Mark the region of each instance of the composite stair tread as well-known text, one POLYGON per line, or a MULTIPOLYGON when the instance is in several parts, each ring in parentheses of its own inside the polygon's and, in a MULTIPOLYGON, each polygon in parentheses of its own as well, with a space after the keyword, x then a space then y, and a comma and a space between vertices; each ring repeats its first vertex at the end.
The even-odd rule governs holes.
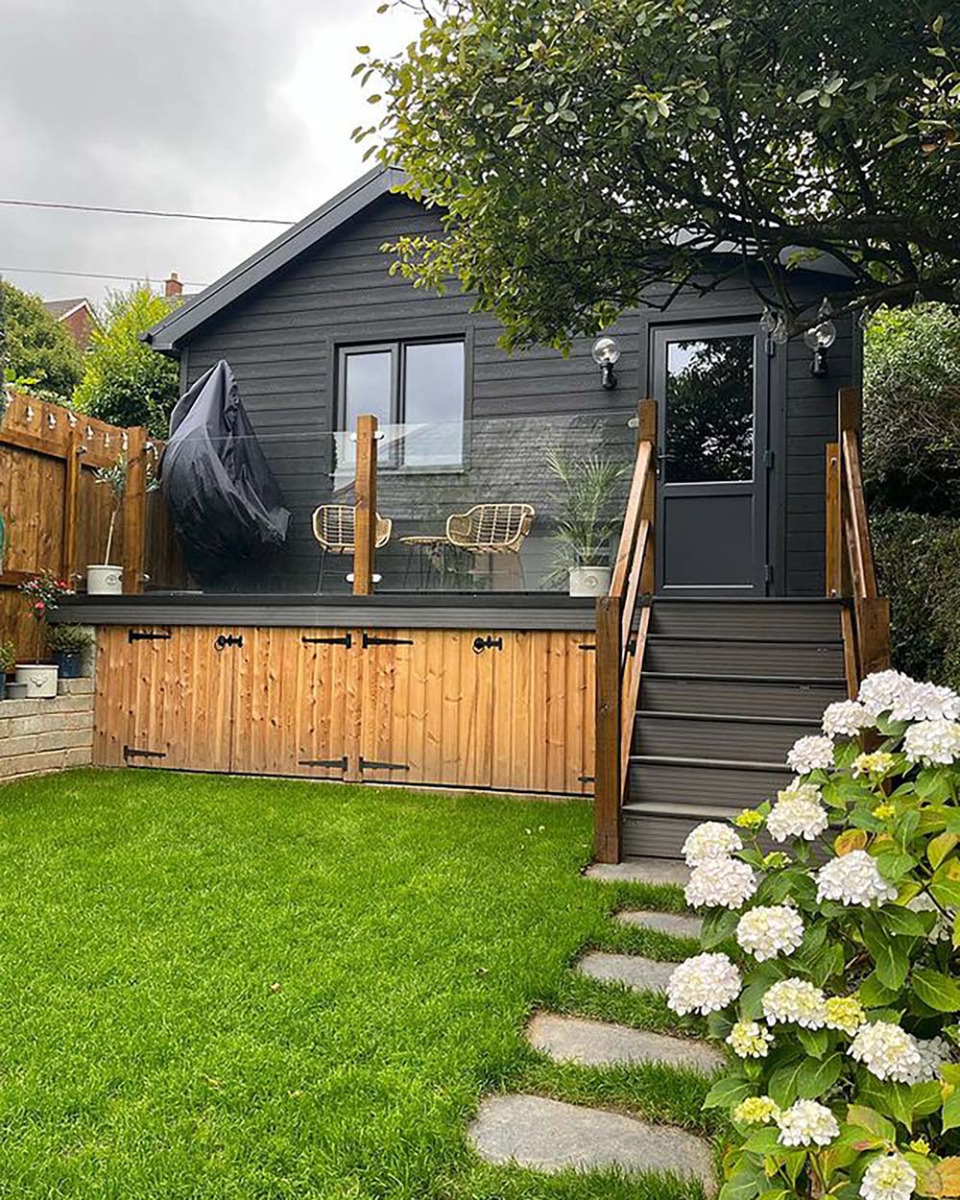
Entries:
POLYGON ((674 817, 678 819, 691 818, 701 821, 712 820, 727 821, 748 805, 744 804, 739 806, 711 805, 650 801, 632 801, 623 806, 623 813, 637 815, 651 815, 667 817, 674 817))
POLYGON ((714 722, 749 725, 765 724, 788 726, 802 725, 818 730, 822 727, 820 721, 814 718, 777 716, 773 715, 755 716, 737 714, 638 709, 634 720, 672 720, 714 722))
POLYGON ((705 758, 697 757, 630 754, 630 764, 705 768, 710 769, 735 770, 774 771, 786 774, 795 774, 784 762, 705 758))
POLYGON ((766 684, 824 688, 842 688, 846 694, 846 680, 839 677, 781 676, 771 676, 726 674, 715 674, 699 672, 658 672, 643 670, 642 680, 682 680, 714 683, 721 682, 744 685, 755 684, 766 684))

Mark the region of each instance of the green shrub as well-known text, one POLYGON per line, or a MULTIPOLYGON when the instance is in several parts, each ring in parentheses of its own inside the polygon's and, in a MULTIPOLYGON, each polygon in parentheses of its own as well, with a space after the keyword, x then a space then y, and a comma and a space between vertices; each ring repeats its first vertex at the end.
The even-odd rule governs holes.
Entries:
POLYGON ((960 315, 943 305, 929 304, 904 310, 881 310, 874 318, 866 334, 864 354, 864 474, 871 510, 900 509, 960 516, 960 315))
POLYGON ((909 512, 886 512, 873 517, 871 522, 881 593, 889 597, 891 604, 893 661, 898 668, 914 676, 960 687, 960 519, 909 512))
POLYGON ((68 623, 51 625, 47 627, 46 636, 47 649, 52 653, 58 653, 82 655, 94 644, 95 638, 91 630, 83 626, 68 623))
POLYGON ((39 386, 46 398, 62 402, 70 398, 83 373, 83 357, 67 331, 44 307, 40 297, 28 294, 8 283, 0 280, 0 364, 5 382, 25 385, 35 393, 39 386))
POLYGON ((858 700, 833 703, 824 714, 824 734, 798 740, 787 760, 799 777, 776 800, 740 814, 733 827, 710 821, 692 831, 683 849, 692 871, 685 899, 704 910, 703 951, 676 968, 667 986, 668 1005, 681 1017, 706 1015, 710 1034, 732 1050, 735 1064, 713 1085, 704 1105, 725 1110, 734 1128, 723 1164, 727 1180, 719 1200, 906 1200, 910 1196, 960 1196, 959 986, 953 957, 960 942, 960 722, 960 696, 889 670, 865 680, 858 700), (759 841, 779 843, 770 854, 759 841))

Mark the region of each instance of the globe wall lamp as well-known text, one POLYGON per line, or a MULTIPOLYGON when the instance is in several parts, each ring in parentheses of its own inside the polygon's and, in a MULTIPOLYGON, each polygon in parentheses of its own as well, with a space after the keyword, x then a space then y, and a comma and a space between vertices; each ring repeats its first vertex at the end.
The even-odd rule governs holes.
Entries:
POLYGON ((617 378, 614 367, 621 357, 621 349, 617 340, 609 336, 602 336, 595 341, 592 350, 592 356, 596 364, 600 367, 602 387, 606 390, 613 390, 617 385, 617 378))
POLYGON ((836 340, 837 332, 834 322, 830 319, 832 310, 829 301, 825 299, 822 304, 818 313, 819 323, 804 332, 804 342, 812 352, 811 375, 821 378, 828 374, 827 353, 836 340))

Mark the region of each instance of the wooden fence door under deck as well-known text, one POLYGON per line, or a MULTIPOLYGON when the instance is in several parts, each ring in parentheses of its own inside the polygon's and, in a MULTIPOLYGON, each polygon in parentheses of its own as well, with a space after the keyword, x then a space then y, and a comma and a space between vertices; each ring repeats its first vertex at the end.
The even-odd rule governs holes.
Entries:
POLYGON ((497 632, 470 630, 146 627, 102 629, 99 651, 96 754, 99 765, 128 765, 568 794, 590 794, 593 747, 593 637, 578 632, 497 632))

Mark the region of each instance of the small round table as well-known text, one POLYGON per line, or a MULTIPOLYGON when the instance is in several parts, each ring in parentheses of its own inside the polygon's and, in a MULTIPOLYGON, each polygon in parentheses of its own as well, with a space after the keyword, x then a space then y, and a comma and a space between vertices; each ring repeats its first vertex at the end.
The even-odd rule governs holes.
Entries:
MULTIPOLYGON (((428 590, 431 574, 435 572, 441 584, 447 572, 447 551, 453 547, 446 535, 412 535, 401 537, 399 541, 417 555, 419 567, 419 590, 423 591, 428 590)), ((412 559, 411 555, 404 578, 405 586, 409 576, 412 559)))

